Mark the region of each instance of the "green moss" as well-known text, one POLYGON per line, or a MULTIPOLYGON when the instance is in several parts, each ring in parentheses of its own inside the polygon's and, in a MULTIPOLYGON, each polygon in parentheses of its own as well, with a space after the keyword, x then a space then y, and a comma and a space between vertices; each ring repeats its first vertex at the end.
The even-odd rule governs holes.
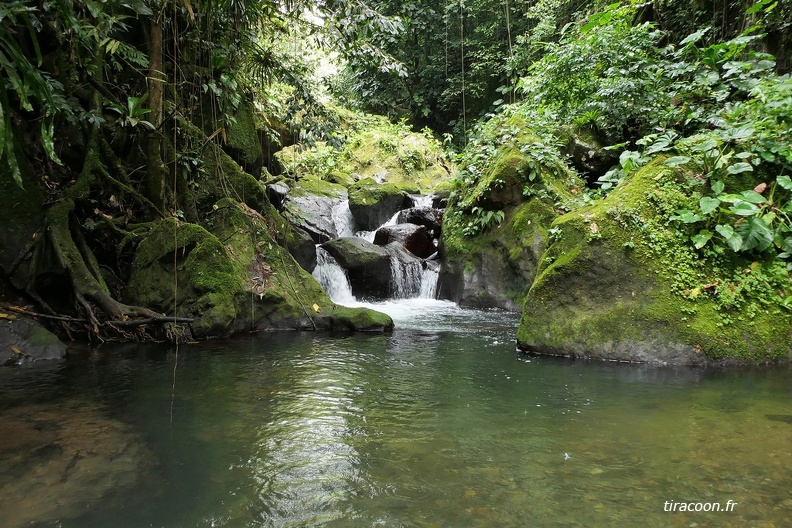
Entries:
POLYGON ((204 145, 200 155, 203 163, 200 170, 194 174, 193 183, 197 211, 202 214, 208 212, 217 201, 227 197, 246 204, 257 210, 263 209, 268 202, 263 185, 251 175, 243 171, 239 164, 234 160, 212 141, 207 141, 200 129, 196 127, 181 117, 178 121, 181 131, 196 138, 197 142, 204 145))
POLYGON ((232 118, 226 120, 226 130, 227 146, 231 148, 237 156, 240 162, 246 167, 251 169, 260 165, 263 157, 263 151, 258 132, 256 128, 254 117, 254 108, 251 102, 245 101, 239 105, 232 118))
POLYGON ((714 360, 734 360, 742 362, 762 362, 789 358, 792 314, 779 309, 778 289, 792 291, 789 275, 775 262, 755 262, 731 256, 697 253, 668 220, 675 210, 685 207, 691 195, 687 179, 668 170, 661 159, 632 175, 605 199, 556 219, 552 226, 557 238, 542 257, 540 269, 528 295, 517 338, 521 346, 539 351, 628 360, 655 360, 679 363, 701 363, 714 360), (750 275, 752 285, 742 291, 735 311, 731 291, 748 280, 735 274, 750 275))
POLYGON ((59 339, 55 335, 39 325, 31 325, 29 331, 27 338, 30 344, 37 347, 41 347, 49 345, 62 345, 59 339))
POLYGON ((320 196, 332 198, 342 197, 346 196, 347 192, 346 188, 340 185, 327 181, 320 180, 313 177, 307 176, 301 178, 297 181, 291 180, 286 180, 286 182, 291 188, 291 195, 295 197, 316 196, 320 196))
POLYGON ((350 174, 337 170, 331 170, 323 179, 328 182, 335 184, 340 185, 346 188, 350 186, 355 183, 354 177, 353 179, 350 174))
POLYGON ((367 206, 376 204, 390 197, 399 197, 403 196, 404 192, 399 186, 393 183, 386 183, 380 184, 370 178, 365 178, 350 186, 348 190, 350 206, 367 206))

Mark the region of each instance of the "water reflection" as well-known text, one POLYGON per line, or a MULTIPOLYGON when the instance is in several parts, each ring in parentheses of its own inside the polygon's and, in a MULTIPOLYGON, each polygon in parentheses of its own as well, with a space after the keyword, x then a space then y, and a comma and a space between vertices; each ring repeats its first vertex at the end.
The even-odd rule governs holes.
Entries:
MULTIPOLYGON (((53 520, 53 509, 27 502, 32 516, 13 516, 0 508, 0 526, 38 518, 38 527, 87 528, 180 527, 333 527, 408 526, 412 527, 505 526, 792 526, 792 502, 789 498, 792 461, 792 376, 787 368, 738 371, 692 370, 527 357, 516 354, 511 338, 517 320, 496 312, 471 312, 448 307, 447 319, 428 316, 422 324, 414 305, 393 335, 326 336, 311 334, 278 334, 182 348, 173 388, 174 350, 118 349, 105 357, 46 371, 39 380, 20 371, 0 373, 0 424, 25 414, 26 399, 45 404, 52 414, 76 414, 74 400, 92 411, 88 421, 103 423, 110 415, 125 445, 145 445, 155 476, 139 472, 137 484, 123 488, 123 502, 98 496, 81 509, 62 507, 63 518, 53 520), (728 514, 663 512, 664 501, 738 501, 739 507, 728 514)), ((14 504, 21 465, 5 470, 0 462, 0 487, 7 495, 5 504, 14 504)), ((58 448, 41 450, 42 460, 57 460, 58 448)), ((10 447, 1 453, 10 461, 10 447)))

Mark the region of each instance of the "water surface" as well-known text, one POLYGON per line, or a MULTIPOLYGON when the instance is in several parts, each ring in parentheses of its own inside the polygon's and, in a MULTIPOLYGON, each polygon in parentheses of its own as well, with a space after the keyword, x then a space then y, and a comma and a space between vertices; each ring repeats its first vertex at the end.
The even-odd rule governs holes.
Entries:
POLYGON ((515 315, 463 310, 450 304, 420 299, 377 306, 393 314, 400 328, 391 335, 270 334, 192 346, 172 347, 131 345, 107 347, 85 359, 31 369, 0 369, 0 526, 75 527, 326 527, 721 526, 792 526, 792 375, 787 368, 704 371, 526 357, 514 352, 515 315), (732 512, 706 513, 664 512, 664 501, 728 502, 738 502, 732 512))

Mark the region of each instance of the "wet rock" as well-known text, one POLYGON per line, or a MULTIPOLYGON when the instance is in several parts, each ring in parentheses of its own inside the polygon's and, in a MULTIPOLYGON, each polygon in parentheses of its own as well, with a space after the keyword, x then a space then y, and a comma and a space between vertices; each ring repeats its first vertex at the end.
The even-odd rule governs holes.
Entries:
POLYGON ((384 226, 375 232, 374 245, 384 246, 395 242, 418 258, 427 258, 437 252, 437 247, 434 243, 433 238, 428 229, 424 226, 408 223, 404 223, 391 226, 384 226))
POLYGON ((300 265, 304 269, 310 273, 316 267, 317 259, 316 246, 312 236, 305 230, 291 224, 290 228, 291 232, 283 236, 281 232, 278 233, 279 238, 278 242, 282 246, 289 252, 300 265))
POLYGON ((10 319, 0 319, 0 365, 16 365, 35 361, 61 359, 66 355, 66 347, 56 336, 32 319, 6 314, 10 319))
POLYGON ((402 223, 415 224, 426 227, 435 238, 439 238, 441 233, 444 210, 431 207, 415 207, 402 210, 397 218, 397 223, 402 224, 402 223))
POLYGON ((391 287, 392 271, 391 256, 393 249, 384 248, 357 237, 342 237, 323 244, 321 247, 333 256, 341 267, 347 270, 348 275, 353 294, 358 298, 373 298, 380 299, 388 297, 391 287))
POLYGON ((266 194, 271 203, 280 211, 283 208, 284 202, 290 190, 287 185, 281 182, 274 183, 266 184, 266 194))
POLYGON ((399 186, 389 183, 379 184, 371 178, 365 178, 349 187, 349 208, 360 229, 371 231, 376 229, 387 221, 397 212, 414 204, 413 200, 399 186))
POLYGON ((340 235, 335 220, 335 210, 343 206, 347 198, 347 190, 342 186, 322 181, 304 179, 294 183, 284 203, 283 216, 294 225, 308 232, 315 243, 323 243, 340 235))

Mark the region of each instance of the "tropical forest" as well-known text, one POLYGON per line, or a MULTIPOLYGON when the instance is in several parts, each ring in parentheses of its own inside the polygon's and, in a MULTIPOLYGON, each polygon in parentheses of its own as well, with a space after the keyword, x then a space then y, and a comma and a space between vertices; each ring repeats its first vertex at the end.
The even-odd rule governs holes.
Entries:
POLYGON ((792 351, 792 4, 789 0, 316 0, 3 0, 0 4, 0 320, 0 525, 11 528, 258 527, 791 526, 792 351))

